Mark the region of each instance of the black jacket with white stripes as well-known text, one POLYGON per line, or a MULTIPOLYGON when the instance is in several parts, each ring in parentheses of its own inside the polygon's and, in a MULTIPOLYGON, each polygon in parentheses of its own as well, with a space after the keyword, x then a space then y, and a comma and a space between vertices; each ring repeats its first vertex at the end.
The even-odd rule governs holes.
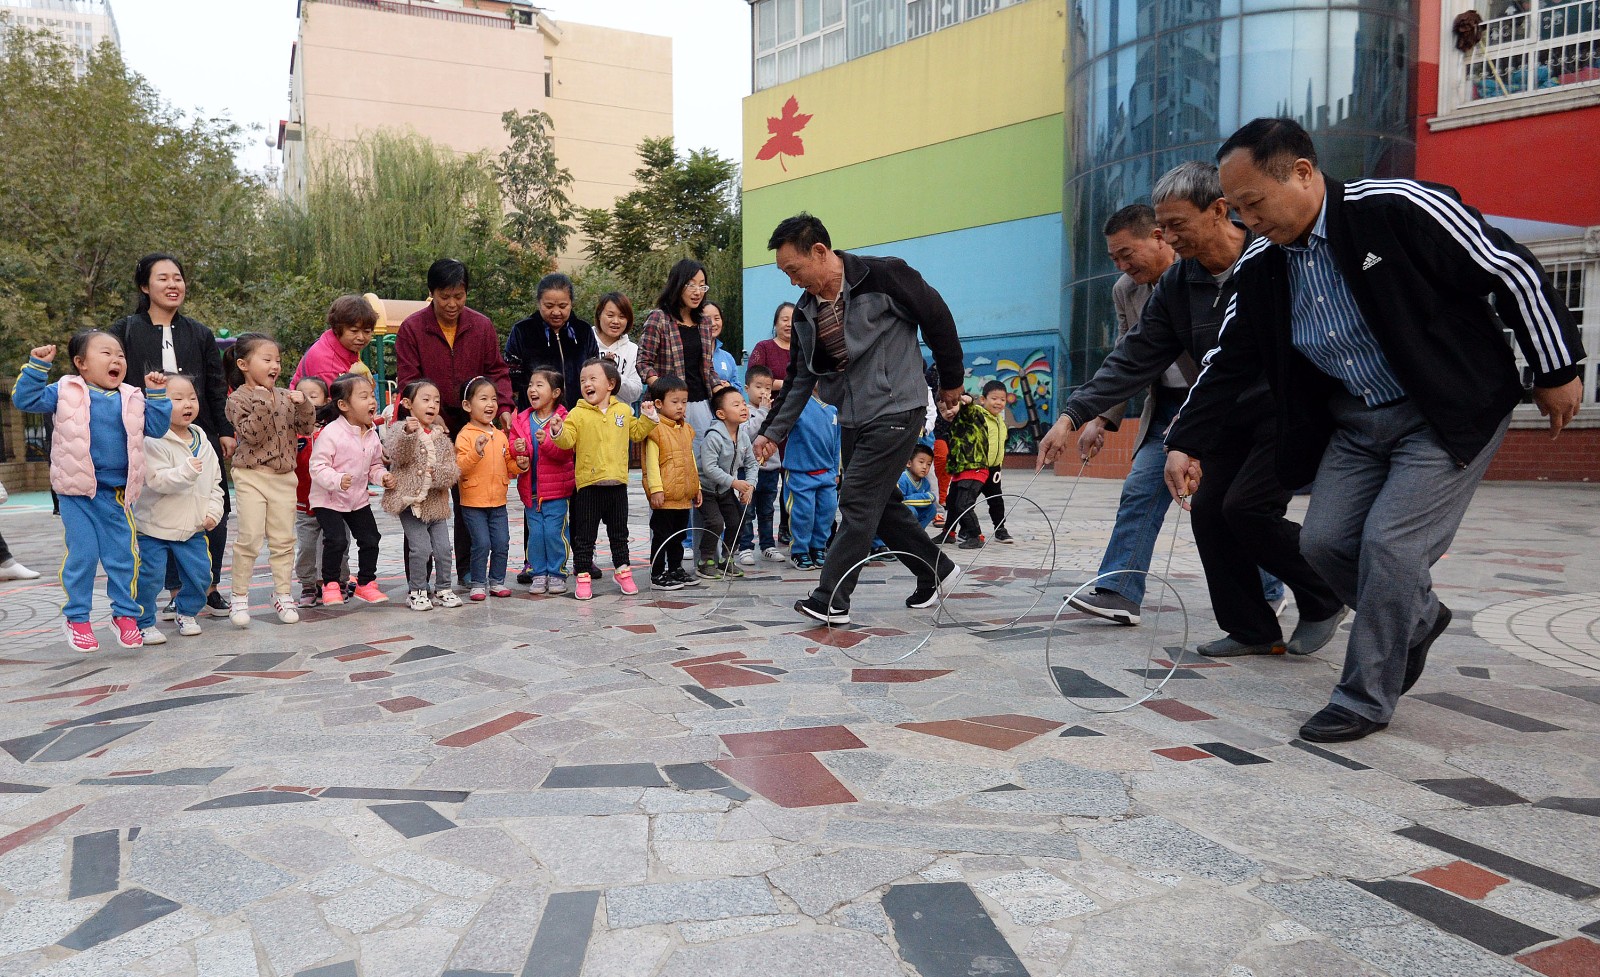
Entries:
MULTIPOLYGON (((1533 371, 1535 387, 1557 387, 1576 378, 1584 353, 1573 318, 1535 257, 1500 230, 1491 226, 1451 188, 1405 180, 1358 180, 1347 184, 1327 178, 1326 230, 1331 252, 1363 316, 1404 389, 1458 465, 1464 466, 1489 443, 1503 418, 1523 396, 1524 388, 1501 323, 1511 328, 1533 371)), ((1226 427, 1218 422, 1232 409, 1239 393, 1264 373, 1278 398, 1278 477, 1292 488, 1311 482, 1333 429, 1328 401, 1343 385, 1318 369, 1292 346, 1291 290, 1284 250, 1259 237, 1246 248, 1236 269, 1238 286, 1217 341, 1182 411, 1167 435, 1166 446, 1203 459, 1226 427)))

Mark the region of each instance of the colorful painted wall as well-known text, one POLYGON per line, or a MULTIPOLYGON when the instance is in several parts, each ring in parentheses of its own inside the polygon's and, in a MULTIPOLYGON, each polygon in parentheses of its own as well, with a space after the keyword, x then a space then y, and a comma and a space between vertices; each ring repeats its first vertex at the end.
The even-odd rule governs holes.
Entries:
MULTIPOLYGON (((995 376, 1014 386, 1013 424, 1022 427, 1032 413, 1047 420, 1054 391, 1050 376, 1059 344, 1065 78, 1065 4, 1059 0, 1032 0, 749 96, 744 102, 744 299, 746 348, 770 334, 771 311, 799 294, 773 265, 765 242, 778 221, 804 209, 824 220, 838 249, 901 257, 919 270, 950 304, 966 348, 970 387, 995 376)), ((1014 446, 1032 445, 1032 438, 1017 436, 1014 446)))

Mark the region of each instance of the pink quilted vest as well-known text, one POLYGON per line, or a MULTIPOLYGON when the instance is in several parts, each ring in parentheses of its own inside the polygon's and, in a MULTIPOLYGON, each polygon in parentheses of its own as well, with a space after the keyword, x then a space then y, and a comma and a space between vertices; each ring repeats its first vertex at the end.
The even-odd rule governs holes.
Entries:
MULTIPOLYGON (((50 485, 58 494, 93 497, 97 494, 97 479, 91 452, 91 444, 89 391, 86 382, 78 375, 63 376, 58 385, 58 402, 54 417, 54 442, 50 460, 50 485)), ((144 422, 145 400, 142 390, 127 384, 120 384, 123 420, 127 435, 128 472, 124 498, 129 507, 137 500, 144 482, 144 422)))

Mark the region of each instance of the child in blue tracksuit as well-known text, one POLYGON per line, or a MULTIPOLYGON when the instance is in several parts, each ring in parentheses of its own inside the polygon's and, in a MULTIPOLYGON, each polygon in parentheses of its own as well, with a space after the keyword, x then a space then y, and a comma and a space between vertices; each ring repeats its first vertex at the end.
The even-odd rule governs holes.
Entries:
POLYGON ((787 486, 785 503, 790 519, 792 565, 801 570, 820 569, 831 533, 837 509, 837 490, 841 453, 841 440, 837 409, 824 403, 814 394, 796 422, 785 443, 783 461, 787 486))
POLYGON ((51 455, 51 483, 59 498, 67 550, 60 579, 65 593, 66 636, 71 647, 86 654, 100 648, 90 623, 96 567, 104 566, 118 644, 128 649, 143 646, 143 636, 138 621, 142 609, 133 596, 139 561, 131 506, 144 484, 145 437, 164 437, 169 427, 171 409, 164 375, 153 371, 143 378, 144 390, 123 383, 128 362, 118 339, 95 329, 74 334, 67 349, 76 373, 51 384, 46 381, 57 350, 54 345, 35 348, 15 384, 12 403, 22 411, 54 415, 55 434, 51 455))
POLYGON ((936 501, 937 493, 936 485, 929 474, 934 462, 934 453, 932 447, 919 442, 914 448, 906 469, 899 478, 898 487, 905 504, 916 518, 920 527, 926 530, 931 524, 937 511, 936 501))

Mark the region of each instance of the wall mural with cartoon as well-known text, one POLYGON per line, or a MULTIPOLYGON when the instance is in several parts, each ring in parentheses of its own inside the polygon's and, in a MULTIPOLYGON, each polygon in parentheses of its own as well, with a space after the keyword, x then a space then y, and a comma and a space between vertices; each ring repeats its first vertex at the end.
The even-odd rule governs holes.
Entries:
POLYGON ((1053 365, 1056 351, 1054 345, 1009 345, 1016 342, 1015 338, 991 344, 980 341, 970 344, 966 350, 964 387, 973 398, 980 397, 983 386, 993 379, 1006 384, 1009 405, 1007 423, 1010 432, 1007 443, 1008 453, 1036 454, 1038 444, 1054 420, 1053 408, 1055 385, 1053 365))

